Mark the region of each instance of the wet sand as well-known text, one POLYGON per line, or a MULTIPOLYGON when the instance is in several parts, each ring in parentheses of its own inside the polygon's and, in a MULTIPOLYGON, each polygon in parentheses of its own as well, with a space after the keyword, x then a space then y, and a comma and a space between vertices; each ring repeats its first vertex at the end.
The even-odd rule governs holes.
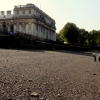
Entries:
MULTIPOLYGON (((77 53, 79 52, 59 51, 47 51, 43 50, 39 51, 33 50, 34 51, 22 50, 12 50, 0 49, 0 100, 42 100, 42 98, 46 98, 46 100, 100 100, 100 61, 94 62, 92 55, 93 52, 83 52, 77 53), (31 96, 31 92, 32 93, 35 92, 38 94, 38 97, 31 96)), ((98 55, 99 51, 95 53, 98 55)))

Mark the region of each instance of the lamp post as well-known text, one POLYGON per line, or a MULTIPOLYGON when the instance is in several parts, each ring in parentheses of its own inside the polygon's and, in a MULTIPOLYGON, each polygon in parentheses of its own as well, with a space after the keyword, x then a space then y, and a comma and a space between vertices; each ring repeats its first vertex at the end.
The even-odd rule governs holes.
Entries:
POLYGON ((4 18, 4 23, 5 21, 5 14, 3 20, 4 18))
POLYGON ((4 20, 3 23, 3 31, 6 30, 6 25, 5 18, 5 14, 3 20, 4 20))
POLYGON ((10 31, 13 32, 14 32, 13 20, 11 19, 10 31))

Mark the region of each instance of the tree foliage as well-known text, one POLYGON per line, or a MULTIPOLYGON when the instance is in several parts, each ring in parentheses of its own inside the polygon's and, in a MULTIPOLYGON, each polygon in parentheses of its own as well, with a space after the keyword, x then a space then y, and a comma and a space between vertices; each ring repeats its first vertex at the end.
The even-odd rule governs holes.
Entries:
POLYGON ((79 34, 78 41, 78 45, 82 45, 83 46, 85 44, 87 39, 88 39, 88 35, 89 35, 88 31, 87 31, 84 29, 79 29, 79 34))
MULTIPOLYGON (((70 23, 68 22, 61 30, 59 33, 60 36, 62 36, 64 41, 66 42, 67 40, 67 43, 74 45, 79 45, 84 46, 85 44, 90 45, 100 44, 100 29, 99 31, 95 30, 93 30, 89 32, 84 29, 79 29, 74 23, 70 23)), ((62 38, 59 38, 59 42, 60 40, 62 38)))
POLYGON ((62 43, 64 43, 64 39, 62 35, 58 33, 56 33, 56 41, 62 43))
POLYGON ((100 31, 99 29, 98 34, 97 43, 100 44, 100 31))
POLYGON ((68 43, 73 44, 73 45, 78 43, 79 30, 75 24, 71 23, 67 23, 64 27, 60 32, 60 34, 62 34, 68 43))
POLYGON ((98 31, 94 30, 93 30, 89 32, 88 39, 89 44, 92 45, 98 44, 98 35, 99 37, 98 31))

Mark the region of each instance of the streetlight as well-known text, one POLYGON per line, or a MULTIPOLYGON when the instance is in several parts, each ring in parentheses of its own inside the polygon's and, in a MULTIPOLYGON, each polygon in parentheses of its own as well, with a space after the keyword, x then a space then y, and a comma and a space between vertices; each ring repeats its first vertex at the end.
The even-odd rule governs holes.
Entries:
POLYGON ((13 20, 11 18, 11 23, 13 23, 13 20))
POLYGON ((10 31, 13 32, 14 31, 13 20, 11 19, 10 31))
POLYGON ((4 18, 4 23, 5 21, 5 14, 3 20, 4 18))
POLYGON ((4 19, 3 24, 3 30, 7 29, 6 28, 5 16, 4 14, 3 21, 4 19))

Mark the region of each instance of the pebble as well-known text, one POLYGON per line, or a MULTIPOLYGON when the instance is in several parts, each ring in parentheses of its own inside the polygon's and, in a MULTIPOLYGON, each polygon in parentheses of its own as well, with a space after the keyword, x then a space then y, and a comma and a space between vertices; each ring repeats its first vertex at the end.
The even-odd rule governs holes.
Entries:
POLYGON ((39 97, 39 94, 36 92, 32 92, 31 95, 33 97, 39 97))
POLYGON ((33 82, 33 80, 29 80, 29 82, 33 82))
POLYGON ((59 97, 61 97, 61 95, 59 94, 56 95, 59 97))
POLYGON ((96 73, 93 73, 93 75, 96 75, 96 73))
POLYGON ((41 100, 45 100, 47 99, 43 97, 42 99, 41 97, 41 100))

